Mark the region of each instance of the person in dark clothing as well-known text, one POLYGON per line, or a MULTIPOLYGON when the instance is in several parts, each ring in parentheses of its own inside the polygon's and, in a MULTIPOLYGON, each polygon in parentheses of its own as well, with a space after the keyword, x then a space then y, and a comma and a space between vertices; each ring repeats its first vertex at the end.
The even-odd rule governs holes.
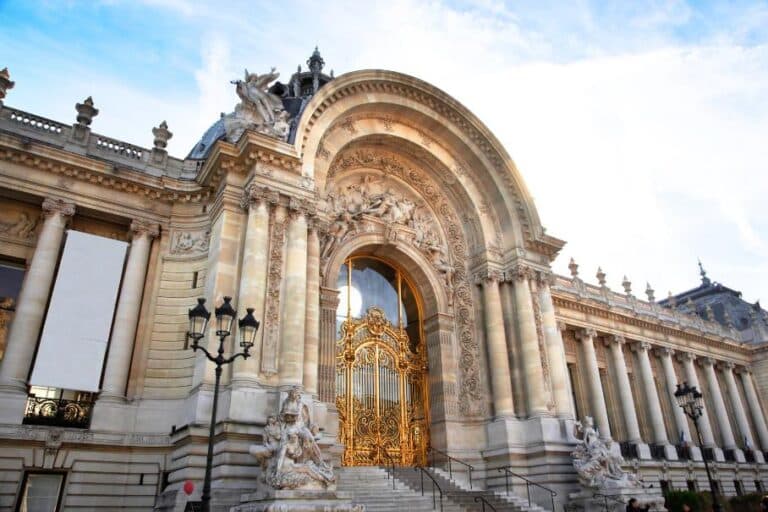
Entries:
POLYGON ((646 505, 645 507, 640 507, 639 501, 635 498, 631 498, 626 508, 626 512, 642 512, 650 510, 650 505, 646 505))
POLYGON ((762 498, 762 499, 760 503, 760 511, 763 512, 768 512, 768 495, 767 495, 762 498))

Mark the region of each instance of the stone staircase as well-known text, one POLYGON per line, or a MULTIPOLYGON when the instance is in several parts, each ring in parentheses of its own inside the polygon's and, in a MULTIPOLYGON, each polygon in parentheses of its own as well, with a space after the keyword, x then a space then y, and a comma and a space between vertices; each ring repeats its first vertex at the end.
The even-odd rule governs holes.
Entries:
MULTIPOLYGON (((397 468, 395 472, 395 490, 390 468, 374 467, 343 467, 336 470, 339 490, 351 493, 354 504, 363 504, 368 512, 389 511, 426 512, 440 509, 439 493, 436 492, 435 504, 433 508, 432 484, 428 477, 424 475, 424 497, 421 493, 421 473, 413 468, 397 468)), ((482 504, 474 499, 481 495, 493 508, 486 505, 486 512, 532 512, 545 512, 542 508, 536 505, 528 506, 527 500, 514 496, 506 496, 495 492, 475 489, 471 490, 464 484, 454 479, 450 479, 447 473, 440 470, 428 470, 444 493, 442 508, 443 512, 482 512, 482 504)))

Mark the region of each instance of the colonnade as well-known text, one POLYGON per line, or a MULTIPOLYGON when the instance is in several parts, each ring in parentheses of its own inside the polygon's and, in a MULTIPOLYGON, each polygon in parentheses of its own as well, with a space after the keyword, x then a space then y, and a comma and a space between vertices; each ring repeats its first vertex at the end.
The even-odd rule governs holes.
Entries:
MULTIPOLYGON (((763 452, 768 451, 768 427, 757 396, 752 377, 746 368, 738 368, 730 361, 717 362, 710 357, 698 356, 689 352, 677 352, 668 347, 655 347, 644 341, 629 342, 623 336, 608 334, 601 336, 593 328, 576 328, 574 334, 580 345, 578 363, 582 371, 590 411, 602 438, 613 438, 603 386, 613 386, 618 396, 619 410, 625 433, 624 441, 636 446, 639 458, 648 458, 652 455, 647 446, 656 447, 656 454, 670 460, 677 460, 678 456, 675 446, 680 444, 680 433, 690 445, 694 441, 688 419, 674 398, 676 385, 685 381, 708 395, 714 410, 705 407, 698 424, 702 439, 701 448, 711 450, 710 457, 720 460, 729 459, 743 462, 746 456, 740 446, 751 447, 756 461, 763 462, 763 452), (613 377, 612 382, 602 382, 595 347, 600 337, 609 349, 613 377), (637 392, 643 395, 643 404, 635 404, 623 347, 628 345, 636 356, 637 392), (667 400, 673 413, 671 419, 677 437, 669 438, 665 424, 662 402, 667 400), (737 443, 720 384, 721 378, 724 383, 741 443, 737 443), (650 436, 643 440, 638 419, 641 413, 650 423, 650 436), (654 374, 651 358, 658 358, 662 371, 660 376, 654 374), (678 377, 673 359, 675 355, 682 364, 683 375, 678 377), (760 443, 756 446, 749 420, 750 416, 760 443), (660 393, 656 384, 656 379, 664 379, 665 385, 660 393), (705 378, 706 388, 701 386, 697 364, 705 378), (741 380, 744 390, 743 397, 737 384, 736 373, 741 380), (714 428, 719 432, 720 445, 715 441, 714 428)), ((698 447, 690 451, 693 459, 701 459, 698 447)))

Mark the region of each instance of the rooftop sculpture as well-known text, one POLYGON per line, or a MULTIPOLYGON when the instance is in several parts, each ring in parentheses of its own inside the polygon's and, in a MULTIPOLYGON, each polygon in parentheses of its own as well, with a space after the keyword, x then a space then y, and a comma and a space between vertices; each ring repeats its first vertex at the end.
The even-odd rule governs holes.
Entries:
POLYGON ((285 141, 290 130, 289 114, 284 108, 281 98, 268 90, 270 83, 278 78, 279 74, 272 68, 269 73, 262 74, 250 73, 246 68, 243 80, 235 80, 231 82, 236 85, 236 92, 242 101, 235 107, 234 112, 224 116, 224 126, 227 140, 235 143, 246 129, 251 129, 272 137, 285 141))

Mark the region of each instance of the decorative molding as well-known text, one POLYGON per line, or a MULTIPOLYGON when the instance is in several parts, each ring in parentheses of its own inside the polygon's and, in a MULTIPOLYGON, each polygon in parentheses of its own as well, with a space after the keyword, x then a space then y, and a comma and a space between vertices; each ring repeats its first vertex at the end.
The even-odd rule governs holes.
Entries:
POLYGON ((29 212, 22 210, 17 211, 13 210, 4 210, 0 212, 0 235, 6 237, 23 241, 30 241, 34 239, 39 219, 32 216, 29 212))
POLYGON ((278 371, 277 362, 279 338, 280 296, 283 273, 283 268, 285 237, 287 225, 287 215, 286 208, 282 206, 275 206, 272 210, 268 262, 266 306, 263 329, 261 371, 268 375, 273 375, 278 371))

